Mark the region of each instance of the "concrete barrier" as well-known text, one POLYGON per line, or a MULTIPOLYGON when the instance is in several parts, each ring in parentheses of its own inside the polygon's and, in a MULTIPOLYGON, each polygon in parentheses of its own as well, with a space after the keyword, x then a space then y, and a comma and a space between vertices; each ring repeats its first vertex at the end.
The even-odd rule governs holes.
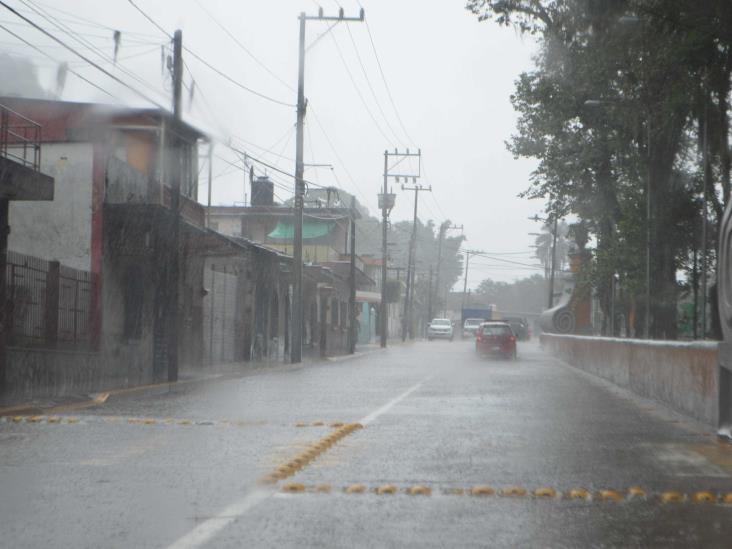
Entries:
POLYGON ((541 334, 541 344, 545 350, 573 366, 608 380, 641 396, 657 400, 674 409, 716 428, 718 420, 719 377, 718 372, 719 346, 718 342, 691 342, 657 341, 550 334, 541 334))

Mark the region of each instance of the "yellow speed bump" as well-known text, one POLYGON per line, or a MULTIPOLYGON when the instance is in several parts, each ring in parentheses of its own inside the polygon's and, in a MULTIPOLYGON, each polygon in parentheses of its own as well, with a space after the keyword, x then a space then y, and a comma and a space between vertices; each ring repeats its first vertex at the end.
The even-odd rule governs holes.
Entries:
POLYGON ((35 416, 31 416, 26 419, 27 422, 32 423, 37 423, 43 420, 43 416, 39 416, 37 415, 35 416))
POLYGON ((732 504, 732 492, 725 494, 721 499, 723 503, 728 504, 732 504))
POLYGON ((362 484, 352 484, 345 488, 345 493, 350 494, 360 494, 365 492, 366 490, 366 486, 362 484))
POLYGON ((322 421, 313 421, 311 425, 315 427, 324 426, 324 422, 322 421))
POLYGON ((685 497, 684 494, 676 491, 669 491, 661 493, 661 501, 664 503, 676 503, 684 501, 685 497))
POLYGON ((376 493, 380 495, 387 495, 396 494, 398 490, 397 486, 390 484, 385 484, 387 485, 383 485, 376 488, 376 493))
POLYGON ((409 495, 418 495, 427 496, 431 495, 431 488, 426 486, 421 485, 417 485, 409 488, 405 491, 409 495))
POLYGON ((692 501, 696 503, 712 503, 717 501, 717 496, 711 492, 707 491, 700 491, 692 494, 692 501))
POLYGON ((513 486, 515 487, 510 487, 500 490, 499 495, 507 497, 521 497, 526 496, 527 492, 525 488, 519 487, 513 486))
POLYGON ((305 491, 305 486, 300 483, 288 483, 282 486, 282 492, 295 493, 300 493, 305 491))
POLYGON ((52 417, 48 417, 47 422, 50 424, 55 424, 60 423, 61 419, 60 417, 56 416, 50 416, 52 417))
POLYGON ((484 497, 494 495, 495 491, 492 487, 488 486, 476 486, 470 489, 470 494, 473 496, 484 497))
POLYGON ((647 496, 647 492, 643 488, 636 486, 628 488, 628 497, 630 498, 645 499, 647 496))
POLYGON ((589 491, 580 487, 579 489, 570 489, 566 496, 570 499, 578 499, 587 500, 591 499, 591 495, 589 491))
POLYGON ((331 491, 331 485, 329 484, 319 484, 314 487, 314 492, 319 493, 330 493, 331 491))
POLYGON ((259 478, 258 483, 258 484, 265 485, 270 485, 275 484, 278 482, 279 478, 274 474, 269 474, 259 478))
POLYGON ((23 421, 24 417, 22 416, 13 416, 12 419, 13 422, 18 423, 23 421))
POLYGON ((598 494, 598 498, 602 501, 608 501, 619 502, 623 500, 623 495, 615 490, 600 490, 598 494))
POLYGON ((554 488, 548 487, 542 487, 534 490, 533 495, 538 498, 548 498, 546 499, 556 498, 558 492, 554 488))
POLYGON ((297 469, 293 467, 288 465, 283 465, 278 467, 277 466, 276 473, 277 473, 281 475, 288 476, 292 475, 296 470, 297 469))
POLYGON ((75 417, 70 417, 65 421, 69 424, 74 424, 79 423, 79 418, 75 417))

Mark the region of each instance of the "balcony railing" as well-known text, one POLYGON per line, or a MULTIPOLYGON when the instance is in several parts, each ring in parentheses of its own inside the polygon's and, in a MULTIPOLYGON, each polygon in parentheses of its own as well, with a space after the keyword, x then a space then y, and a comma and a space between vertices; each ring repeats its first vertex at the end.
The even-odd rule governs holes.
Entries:
POLYGON ((0 104, 0 155, 32 169, 36 171, 40 171, 41 153, 41 133, 42 127, 37 123, 5 106, 0 104))

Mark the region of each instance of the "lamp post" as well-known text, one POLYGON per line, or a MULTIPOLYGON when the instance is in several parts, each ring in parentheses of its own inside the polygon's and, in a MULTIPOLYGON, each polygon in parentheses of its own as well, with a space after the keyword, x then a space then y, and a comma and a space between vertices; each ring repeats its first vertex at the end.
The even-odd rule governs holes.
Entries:
MULTIPOLYGON (((646 150, 647 162, 645 194, 646 202, 645 237, 646 235, 645 250, 645 296, 644 333, 645 337, 650 339, 651 293, 651 228, 652 224, 651 211, 651 136, 652 138, 650 113, 649 111, 646 126, 646 139, 647 143, 646 150)), ((584 106, 590 108, 602 108, 608 106, 615 106, 622 105, 623 102, 609 100, 589 99, 584 102, 584 106)))

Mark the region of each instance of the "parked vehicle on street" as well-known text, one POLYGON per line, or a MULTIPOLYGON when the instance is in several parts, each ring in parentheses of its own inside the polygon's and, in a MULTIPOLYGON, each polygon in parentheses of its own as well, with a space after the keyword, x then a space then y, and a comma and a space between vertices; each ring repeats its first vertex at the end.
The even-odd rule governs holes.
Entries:
POLYGON ((477 354, 485 356, 501 356, 508 359, 515 360, 517 356, 517 339, 510 325, 505 322, 491 321, 493 322, 485 322, 477 329, 475 342, 477 354))
POLYGON ((452 321, 446 318, 434 318, 428 327, 427 334, 428 340, 430 341, 434 339, 448 339, 452 342, 454 333, 452 321))
POLYGON ((477 329, 480 327, 481 323, 485 322, 485 319, 481 318, 469 318, 464 321, 462 332, 463 339, 468 338, 474 338, 476 334, 477 329))
POLYGON ((528 322, 526 318, 522 317, 504 317, 503 321, 509 324, 514 332, 518 340, 523 341, 530 339, 530 331, 528 322))

